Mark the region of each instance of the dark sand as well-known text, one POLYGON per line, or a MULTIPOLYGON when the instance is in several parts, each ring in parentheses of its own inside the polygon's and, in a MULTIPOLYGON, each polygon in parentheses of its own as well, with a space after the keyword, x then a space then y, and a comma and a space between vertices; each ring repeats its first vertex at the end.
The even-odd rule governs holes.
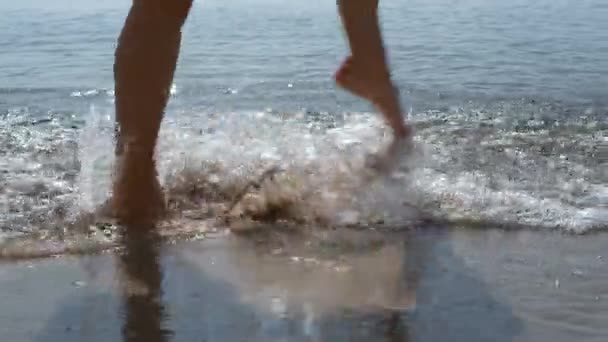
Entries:
POLYGON ((110 252, 94 256, 64 257, 18 262, 0 262, 0 340, 10 342, 36 341, 57 342, 84 341, 446 341, 608 341, 608 235, 566 236, 560 234, 524 231, 426 229, 405 233, 384 233, 339 230, 305 237, 274 233, 244 237, 228 236, 160 246, 138 236, 129 244, 128 253, 110 252), (405 309, 415 298, 416 306, 405 309))

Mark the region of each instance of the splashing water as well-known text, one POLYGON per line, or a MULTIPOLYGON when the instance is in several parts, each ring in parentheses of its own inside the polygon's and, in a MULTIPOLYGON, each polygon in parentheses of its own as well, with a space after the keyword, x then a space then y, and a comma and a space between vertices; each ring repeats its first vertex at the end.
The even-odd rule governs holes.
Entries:
MULTIPOLYGON (((158 152, 160 174, 170 199, 183 204, 195 213, 209 201, 228 203, 251 181, 273 166, 281 169, 274 179, 260 184, 260 189, 245 196, 237 209, 240 215, 256 215, 269 210, 284 210, 285 219, 312 223, 368 225, 380 223, 405 227, 423 217, 471 224, 558 229, 580 233, 604 227, 606 222, 606 175, 601 171, 603 138, 601 122, 554 124, 534 120, 510 122, 490 117, 485 112, 450 113, 450 121, 442 124, 436 122, 446 113, 430 112, 414 118, 417 128, 417 154, 406 158, 406 165, 391 177, 365 183, 364 155, 377 151, 389 142, 390 136, 380 120, 372 114, 356 113, 337 115, 326 113, 278 113, 270 110, 262 112, 208 113, 177 115, 166 122, 162 129, 158 152)), ((108 116, 102 123, 109 134, 111 120, 108 116)), ((112 151, 108 144, 104 151, 112 151)))
MULTIPOLYGON (((214 113, 186 112, 167 117, 162 126, 157 154, 159 175, 166 192, 173 219, 169 225, 173 227, 184 225, 187 220, 216 220, 230 210, 229 216, 245 227, 259 221, 279 221, 305 226, 343 226, 408 228, 429 220, 450 225, 539 229, 557 229, 578 233, 607 228, 606 121, 601 119, 552 121, 504 114, 507 110, 522 112, 522 108, 503 107, 497 108, 463 108, 424 112, 411 116, 416 128, 416 149, 392 176, 370 180, 364 161, 366 155, 382 149, 390 140, 390 134, 377 116, 367 113, 282 113, 270 110, 214 113), (273 175, 260 181, 260 176, 273 167, 276 171, 273 175), (503 111, 500 116, 491 113, 503 111)), ((106 225, 109 219, 89 214, 99 211, 110 195, 113 158, 113 115, 91 107, 89 119, 81 130, 62 118, 52 118, 41 123, 21 122, 18 115, 2 122, 3 172, 1 203, 8 213, 0 218, 5 234, 72 234, 75 226, 106 225)))

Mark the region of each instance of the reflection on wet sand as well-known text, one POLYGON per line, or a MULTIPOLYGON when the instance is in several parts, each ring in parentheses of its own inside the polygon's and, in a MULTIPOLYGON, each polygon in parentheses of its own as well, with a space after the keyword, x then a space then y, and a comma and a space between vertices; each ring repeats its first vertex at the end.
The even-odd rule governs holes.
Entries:
POLYGON ((222 241, 222 248, 215 248, 209 244, 189 246, 176 253, 182 262, 196 273, 203 273, 215 280, 228 284, 235 289, 236 300, 242 305, 254 307, 260 318, 264 316, 259 334, 270 340, 281 337, 291 340, 338 341, 408 341, 407 313, 416 306, 416 291, 422 266, 424 246, 410 249, 405 234, 396 235, 342 230, 318 233, 313 236, 299 237, 269 234, 250 238, 235 237, 222 241))
POLYGON ((123 234, 123 249, 119 255, 122 283, 122 302, 124 313, 124 324, 122 328, 123 342, 164 342, 169 340, 170 331, 164 328, 166 316, 166 312, 163 300, 162 281, 163 275, 161 266, 160 239, 153 229, 133 229, 123 234))
POLYGON ((295 341, 405 341, 419 342, 474 341, 508 342, 513 341, 607 341, 608 331, 605 324, 608 311, 606 288, 608 283, 606 255, 607 236, 601 234, 574 238, 543 232, 511 232, 500 230, 443 230, 426 227, 402 234, 382 233, 385 237, 366 232, 326 234, 301 239, 288 233, 277 236, 221 237, 172 245, 163 242, 162 253, 151 238, 125 239, 125 254, 106 253, 87 257, 63 257, 33 261, 0 263, 0 335, 4 342, 92 342, 149 340, 178 342, 205 341, 250 341, 254 342, 295 341), (398 305, 384 309, 380 305, 407 293, 415 293, 416 310, 404 310, 398 305), (118 282, 129 286, 116 287, 116 279, 131 280, 118 282), (402 285, 388 285, 395 279, 402 285))
MULTIPOLYGON (((236 307, 226 311, 231 312, 239 307, 253 307, 260 328, 247 334, 255 341, 452 341, 475 340, 510 341, 520 333, 521 325, 509 307, 497 302, 493 296, 452 251, 449 237, 441 238, 441 233, 395 233, 344 230, 319 233, 309 238, 259 236, 252 238, 229 238, 214 246, 213 240, 201 245, 182 246, 176 253, 184 267, 232 288, 236 307)), ((203 294, 201 300, 217 301, 212 294, 203 294)), ((234 322, 234 326, 248 326, 243 322, 234 322)))
MULTIPOLYGON (((415 288, 417 281, 416 271, 421 265, 408 264, 407 242, 402 240, 388 243, 386 237, 344 231, 336 235, 304 239, 282 236, 282 248, 277 243, 277 239, 269 236, 250 238, 233 237, 222 241, 222 247, 217 249, 207 244, 186 246, 183 250, 168 251, 189 266, 189 271, 211 279, 202 283, 199 291, 217 292, 197 294, 209 300, 200 310, 189 308, 192 316, 209 322, 197 322, 215 325, 222 320, 224 309, 232 319, 243 316, 236 311, 253 313, 249 318, 254 324, 243 322, 227 323, 236 326, 249 326, 249 332, 241 331, 240 337, 250 336, 255 341, 273 341, 278 339, 323 341, 332 340, 363 340, 408 341, 408 327, 402 315, 415 304, 415 288), (224 284, 224 289, 233 288, 232 292, 208 286, 214 282, 224 284), (205 248, 212 253, 205 257, 205 248)), ((174 333, 167 328, 169 318, 163 301, 161 251, 160 239, 153 231, 136 230, 125 234, 119 260, 120 295, 124 314, 122 337, 125 342, 153 341, 162 342, 172 340, 174 333)), ((215 340, 211 331, 206 338, 203 331, 203 340, 215 340)), ((174 289, 181 284, 167 284, 174 289)), ((224 338, 231 336, 224 332, 224 338)))
POLYGON ((422 266, 413 263, 414 259, 408 256, 407 241, 401 237, 394 241, 389 241, 389 236, 344 230, 334 231, 308 238, 284 240, 282 245, 271 246, 272 237, 265 236, 261 244, 245 239, 234 238, 231 247, 225 250, 225 255, 219 255, 214 258, 216 267, 205 268, 209 274, 225 279, 231 271, 236 279, 229 279, 239 290, 245 300, 260 305, 273 302, 263 294, 279 289, 287 293, 291 301, 304 303, 316 313, 331 312, 338 310, 355 310, 363 312, 371 312, 379 310, 406 310, 415 304, 415 290, 418 279, 414 272, 422 266))
MULTIPOLYGON (((70 287, 71 280, 41 296, 61 297, 60 305, 43 306, 37 322, 44 324, 35 341, 53 342, 90 341, 150 341, 154 342, 233 341, 271 342, 276 341, 511 341, 522 332, 522 324, 505 298, 501 298, 498 284, 488 287, 462 257, 454 253, 452 234, 443 232, 404 232, 398 233, 348 230, 318 231, 297 236, 289 232, 233 236, 174 244, 161 243, 154 233, 139 230, 124 236, 122 250, 116 255, 117 269, 110 266, 113 255, 91 256, 90 268, 97 268, 96 276, 87 278, 77 291, 70 287), (115 287, 117 278, 121 286, 115 287)), ((83 277, 82 270, 69 261, 49 262, 59 269, 72 269, 71 277, 83 277)), ((11 342, 33 341, 18 330, 11 342)), ((31 274, 37 277, 49 278, 48 274, 31 274)), ((15 290, 6 298, 17 298, 15 290)), ((19 305, 12 299, 6 305, 19 305)), ((495 251, 487 249, 487 255, 493 255, 495 251)))

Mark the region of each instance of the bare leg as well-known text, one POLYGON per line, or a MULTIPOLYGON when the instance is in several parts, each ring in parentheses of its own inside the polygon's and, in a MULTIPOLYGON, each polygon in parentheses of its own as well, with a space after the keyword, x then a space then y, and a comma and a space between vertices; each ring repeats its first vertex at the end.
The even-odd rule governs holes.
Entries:
POLYGON ((116 154, 118 166, 113 189, 113 207, 116 215, 126 223, 150 223, 157 219, 162 213, 164 206, 163 196, 157 178, 154 154, 158 133, 167 101, 178 57, 181 39, 181 28, 188 14, 192 0, 134 0, 119 39, 115 57, 114 73, 115 81, 117 133, 116 154))
POLYGON ((393 130, 396 139, 409 137, 411 130, 403 121, 398 93, 391 80, 389 67, 387 62, 378 20, 378 0, 338 0, 340 13, 350 46, 352 55, 346 58, 342 65, 335 75, 336 81, 340 86, 349 91, 372 102, 380 111, 393 130))

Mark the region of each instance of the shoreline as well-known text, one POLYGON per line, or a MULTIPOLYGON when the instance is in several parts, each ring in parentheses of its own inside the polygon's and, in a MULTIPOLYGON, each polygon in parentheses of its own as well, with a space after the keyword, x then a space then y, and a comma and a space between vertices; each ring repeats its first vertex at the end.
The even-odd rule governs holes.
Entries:
POLYGON ((230 235, 196 241, 146 245, 146 238, 137 237, 127 248, 131 253, 110 252, 84 256, 64 256, 53 258, 0 263, 1 334, 11 341, 149 341, 277 341, 282 340, 441 341, 605 341, 608 331, 604 324, 608 317, 608 256, 605 251, 608 235, 574 236, 543 232, 432 228, 403 232, 359 231, 340 229, 296 237, 275 232, 240 236, 230 235))

